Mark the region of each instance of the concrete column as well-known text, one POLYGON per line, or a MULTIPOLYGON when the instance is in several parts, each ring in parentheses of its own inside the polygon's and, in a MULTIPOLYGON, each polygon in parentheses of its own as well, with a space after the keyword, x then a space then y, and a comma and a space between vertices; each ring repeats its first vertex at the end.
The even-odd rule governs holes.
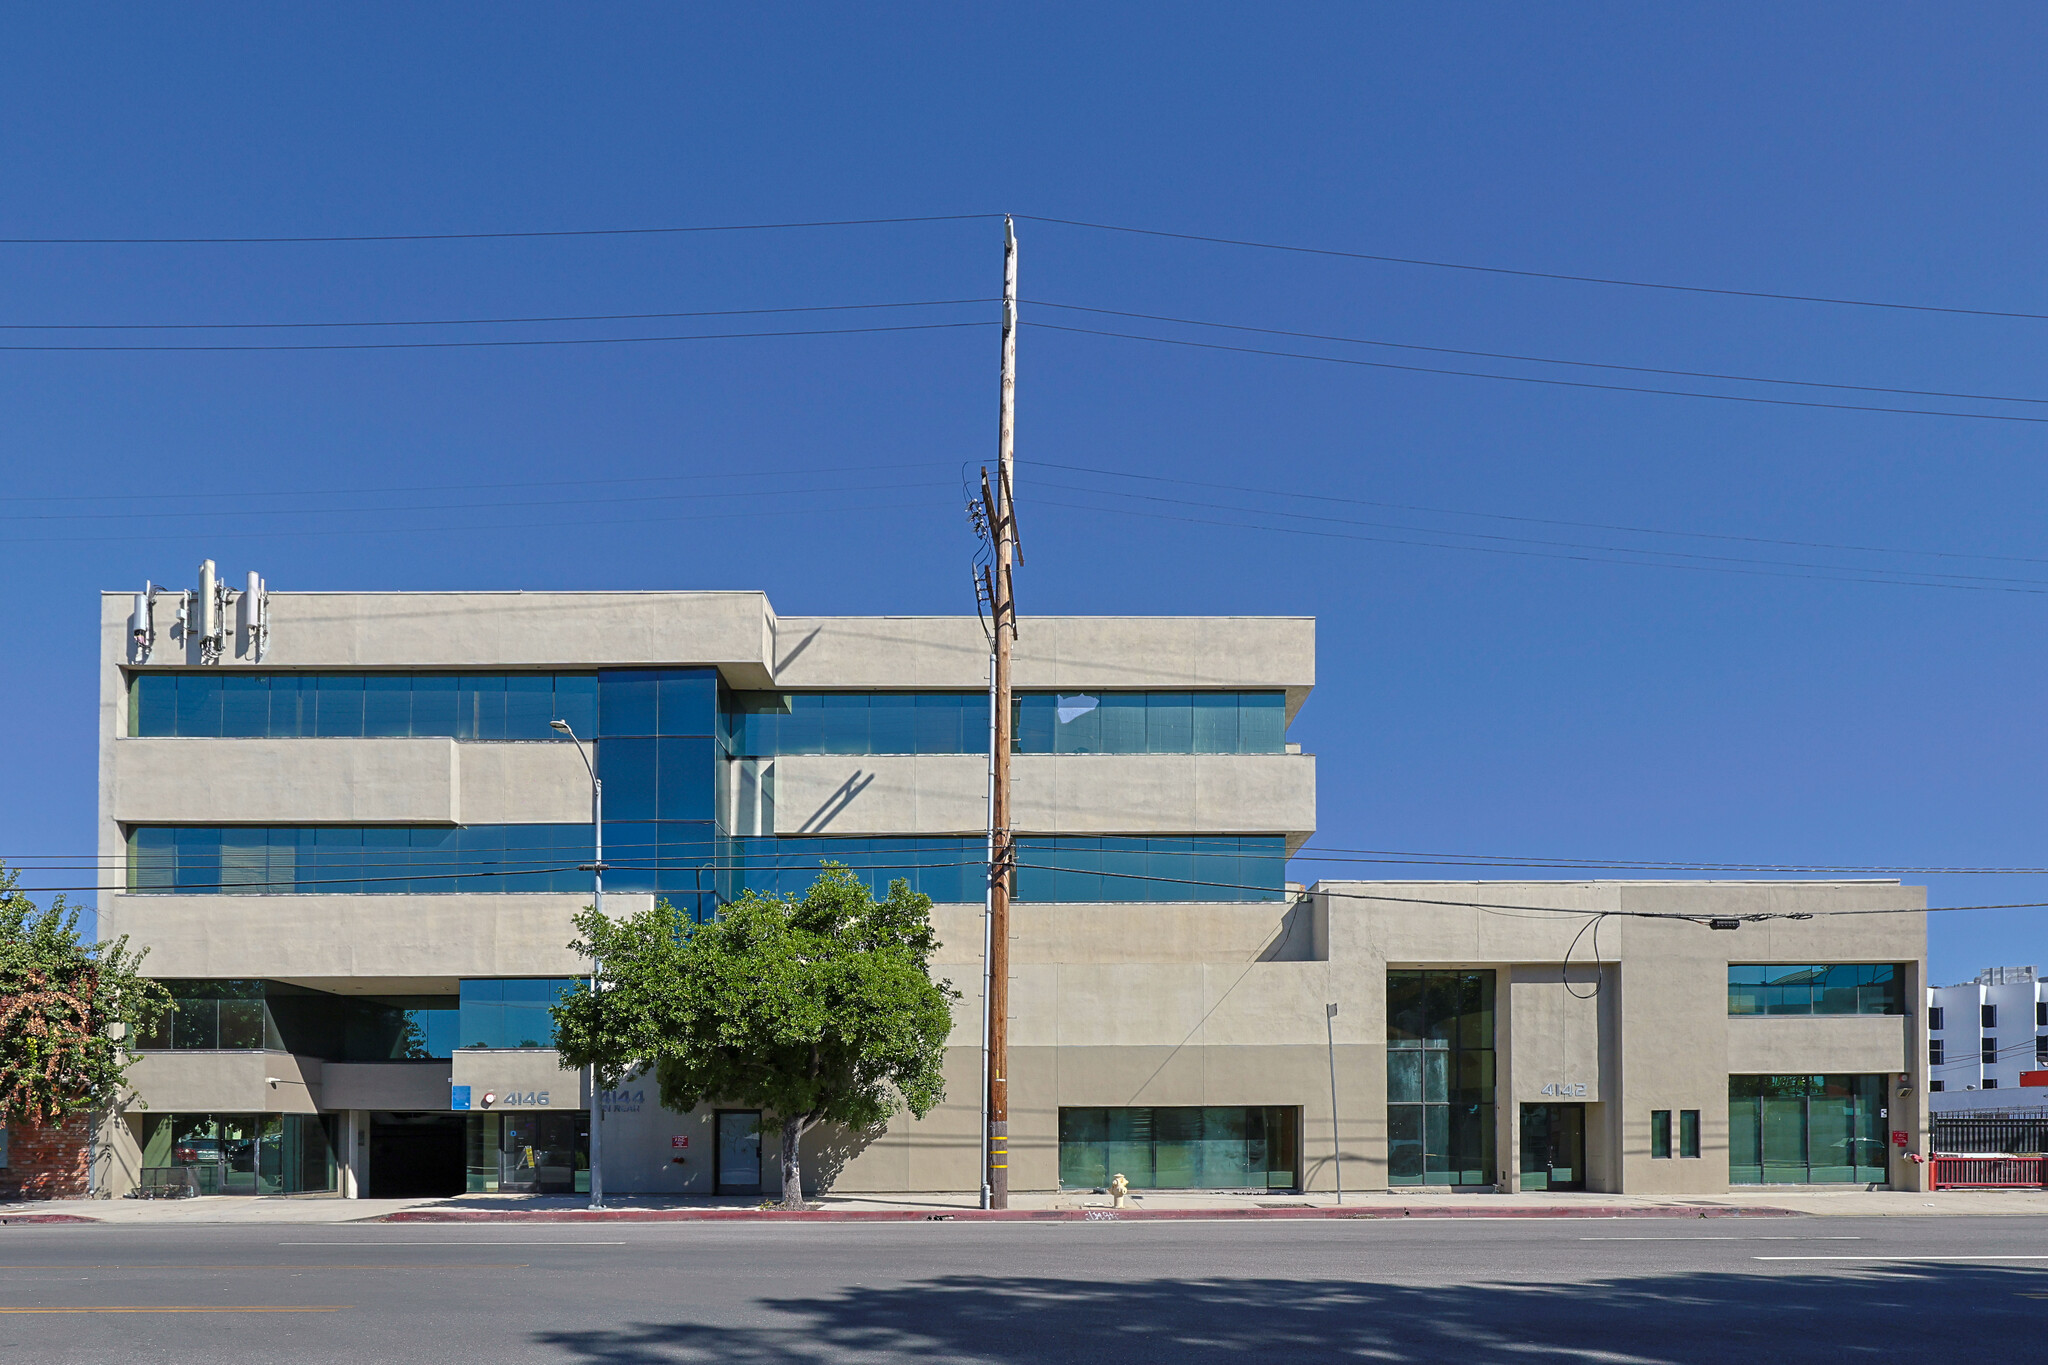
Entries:
POLYGON ((342 1154, 341 1191, 344 1198, 355 1199, 364 1197, 368 1182, 368 1149, 369 1111, 349 1110, 345 1114, 341 1129, 344 1148, 342 1154))

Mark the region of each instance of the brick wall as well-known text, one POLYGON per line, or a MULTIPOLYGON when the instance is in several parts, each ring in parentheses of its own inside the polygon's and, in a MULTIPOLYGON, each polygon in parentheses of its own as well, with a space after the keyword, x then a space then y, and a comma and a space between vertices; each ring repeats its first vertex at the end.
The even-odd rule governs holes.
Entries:
POLYGON ((0 1169, 0 1199, 84 1197, 87 1193, 93 1116, 79 1113, 51 1127, 30 1127, 21 1123, 8 1124, 7 1165, 0 1169))

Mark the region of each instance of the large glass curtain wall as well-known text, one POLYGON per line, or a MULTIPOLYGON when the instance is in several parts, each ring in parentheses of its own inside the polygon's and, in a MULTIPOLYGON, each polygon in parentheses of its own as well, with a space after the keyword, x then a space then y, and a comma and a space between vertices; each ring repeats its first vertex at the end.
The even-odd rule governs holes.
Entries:
POLYGON ((1834 1075, 1734 1075, 1730 1077, 1730 1183, 1737 1184, 1869 1183, 1887 1180, 1885 1100, 1885 1076, 1838 1074, 1834 1075))
POLYGON ((1387 1001, 1389 1184, 1484 1185, 1495 1181, 1495 974, 1490 971, 1407 971, 1388 972, 1387 1001))
MULTIPOLYGON (((1013 752, 1021 754, 1276 753, 1285 751, 1285 694, 1279 691, 1233 692, 1169 692, 1025 693, 1013 702, 1013 752)), ((726 751, 737 757, 761 758, 801 754, 957 754, 986 752, 989 739, 988 698, 986 692, 738 692, 731 694, 726 715, 726 751)))
POLYGON ((1289 1107, 1131 1107, 1127 1108, 1062 1108, 1059 1112, 1059 1181, 1064 1188, 1101 1189, 1118 1173, 1135 1189, 1293 1189, 1299 1185, 1297 1110, 1289 1107))
POLYGON ((578 986, 581 978, 469 979, 460 982, 458 1046, 464 1048, 512 1049, 554 1047, 556 1037, 551 1008, 578 986))
MULTIPOLYGON (((592 852, 587 824, 450 827, 136 827, 129 832, 128 887, 135 893, 230 894, 408 894, 504 892, 588 893, 592 852)), ((888 837, 722 836, 710 822, 606 820, 607 890, 658 893, 700 920, 748 888, 766 894, 802 894, 827 860, 845 863, 880 895, 899 877, 939 903, 982 900, 986 850, 981 836, 888 837)), ((1272 901, 1284 898, 1285 844, 1283 836, 1020 837, 1015 899, 1039 903, 1272 901)))
POLYGON ((592 836, 588 824, 452 826, 137 826, 128 831, 129 891, 198 894, 418 894, 465 892, 582 892, 590 888, 590 873, 578 869, 592 860, 592 836))
POLYGON ((163 980, 174 1007, 133 1044, 139 1050, 274 1050, 343 1061, 403 1061, 447 1058, 456 1044, 457 998, 434 996, 343 996, 275 982, 252 980, 163 980))
POLYGON ((276 1195, 334 1191, 338 1187, 332 1114, 146 1114, 141 1117, 141 1172, 144 1186, 171 1184, 167 1174, 198 1194, 276 1195))
POLYGON ((1833 965, 1731 964, 1728 968, 1728 1008, 1731 1015, 1894 1015, 1904 1013, 1903 969, 1893 964, 1837 964, 1833 965))
POLYGON ((140 672, 131 676, 129 735, 225 738, 300 737, 445 737, 468 741, 563 740, 548 722, 563 718, 585 739, 596 733, 598 680, 593 673, 314 672, 270 673, 232 668, 171 672, 140 672))

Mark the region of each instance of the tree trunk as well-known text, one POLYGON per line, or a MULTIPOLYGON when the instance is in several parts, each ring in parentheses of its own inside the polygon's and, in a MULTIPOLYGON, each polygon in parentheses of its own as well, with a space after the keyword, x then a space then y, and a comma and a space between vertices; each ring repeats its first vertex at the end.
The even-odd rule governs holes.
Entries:
POLYGON ((802 1192, 799 1146, 801 1137, 807 1125, 802 1117, 789 1117, 784 1119, 782 1126, 781 1157, 782 1185, 782 1208, 799 1211, 805 1208, 802 1192))

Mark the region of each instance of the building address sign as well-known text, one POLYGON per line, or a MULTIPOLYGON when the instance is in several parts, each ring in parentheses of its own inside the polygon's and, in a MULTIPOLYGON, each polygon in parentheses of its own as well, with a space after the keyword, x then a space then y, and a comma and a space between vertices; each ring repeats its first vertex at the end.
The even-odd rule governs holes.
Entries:
POLYGON ((1588 1084, 1582 1081, 1578 1082, 1557 1081, 1544 1084, 1539 1093, 1543 1095, 1563 1098, 1588 1096, 1588 1084))

